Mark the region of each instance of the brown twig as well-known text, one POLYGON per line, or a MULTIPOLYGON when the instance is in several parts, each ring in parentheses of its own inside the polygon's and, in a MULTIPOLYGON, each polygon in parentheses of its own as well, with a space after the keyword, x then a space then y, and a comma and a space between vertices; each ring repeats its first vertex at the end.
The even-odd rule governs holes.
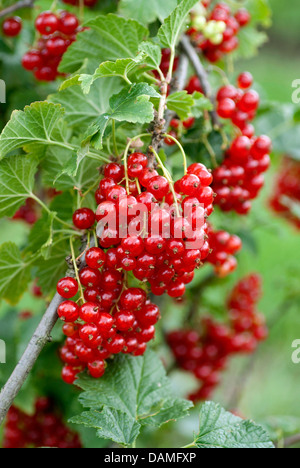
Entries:
POLYGON ((35 0, 20 0, 20 1, 1 10, 0 13, 0 18, 11 14, 20 9, 27 8, 32 8, 35 0))
MULTIPOLYGON (((181 40, 181 44, 183 49, 191 62, 200 81, 203 91, 206 97, 210 99, 213 105, 215 105, 214 99, 206 70, 205 69, 202 64, 199 56, 192 44, 188 36, 184 35, 181 40)), ((219 120, 215 111, 211 111, 210 114, 212 121, 214 127, 220 127, 219 120)))
MULTIPOLYGON (((175 113, 168 110, 165 111, 167 96, 168 87, 162 87, 162 96, 160 104, 160 112, 156 113, 154 121, 151 124, 149 130, 152 134, 152 140, 151 145, 154 150, 158 152, 162 145, 163 140, 163 136, 167 131, 169 127, 170 123, 172 119, 175 115, 175 113), (163 113, 163 118, 160 117, 163 113)), ((172 81, 171 86, 171 93, 183 90, 186 82, 188 70, 188 59, 185 53, 180 54, 180 58, 176 74, 172 81)), ((154 167, 155 163, 155 158, 154 153, 150 152, 148 156, 148 162, 149 167, 154 167)))
MULTIPOLYGON (((51 333, 58 318, 57 309, 60 304, 64 299, 60 295, 56 293, 40 322, 22 356, 10 377, 1 391, 0 396, 0 424, 2 423, 15 398, 18 394, 27 378, 40 354, 44 347, 51 339, 51 333)), ((85 264, 85 254, 78 263, 81 269, 85 264)), ((91 241, 91 246, 93 245, 93 241, 91 241)))

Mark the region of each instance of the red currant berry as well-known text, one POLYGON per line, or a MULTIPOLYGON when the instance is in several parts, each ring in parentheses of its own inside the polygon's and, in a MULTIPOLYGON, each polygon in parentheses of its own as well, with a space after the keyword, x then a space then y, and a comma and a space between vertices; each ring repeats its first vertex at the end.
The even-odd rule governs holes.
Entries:
POLYGON ((90 229, 94 224, 96 219, 94 213, 91 209, 87 208, 84 208, 76 210, 73 216, 73 222, 75 227, 82 230, 90 229))
POLYGON ((41 34, 45 36, 48 36, 59 30, 59 20, 56 15, 49 11, 48 11, 41 13, 37 18, 35 24, 36 30, 41 34))
POLYGON ((2 27, 3 34, 8 37, 14 37, 18 36, 22 29, 22 22, 20 18, 18 17, 10 17, 12 18, 8 18, 3 22, 2 27))
POLYGON ((104 266, 106 258, 105 252, 102 249, 95 247, 92 248, 87 251, 85 259, 87 264, 90 268, 96 269, 104 266))
POLYGON ((98 270, 90 268, 91 267, 85 267, 80 271, 79 276, 81 284, 86 287, 91 287, 100 286, 101 282, 102 279, 101 274, 98 270))
POLYGON ((72 298, 73 297, 77 294, 78 290, 78 284, 77 282, 74 278, 70 277, 65 277, 58 281, 57 287, 57 291, 63 298, 68 299, 72 298))
POLYGON ((91 376, 96 379, 101 377, 104 375, 106 366, 104 360, 98 360, 90 363, 88 363, 88 369, 91 376))
POLYGON ((79 306, 74 302, 70 301, 66 301, 62 303, 59 306, 57 311, 59 316, 63 321, 68 322, 75 322, 79 317, 79 306))
POLYGON ((237 83, 240 89, 247 89, 251 87, 253 83, 253 77, 250 72, 245 72, 240 74, 237 80, 237 83))

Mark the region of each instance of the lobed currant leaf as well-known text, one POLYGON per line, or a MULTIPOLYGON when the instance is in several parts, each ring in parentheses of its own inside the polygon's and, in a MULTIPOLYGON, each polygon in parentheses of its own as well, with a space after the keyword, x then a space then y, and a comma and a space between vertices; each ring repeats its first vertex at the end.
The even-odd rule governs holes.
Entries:
POLYGON ((93 409, 87 412, 84 412, 80 415, 71 419, 70 422, 74 424, 78 424, 97 429, 97 435, 98 437, 111 440, 121 445, 126 446, 131 446, 138 436, 139 435, 141 426, 132 418, 122 411, 107 407, 105 407, 101 410, 93 409))
POLYGON ((36 102, 28 106, 25 107, 24 111, 14 111, 10 120, 3 130, 0 136, 0 158, 3 158, 7 154, 19 148, 23 148, 29 152, 33 144, 38 144, 47 145, 56 144, 56 140, 51 137, 58 122, 64 115, 64 111, 61 106, 46 102, 36 102))
POLYGON ((265 430, 260 426, 251 421, 242 419, 225 410, 218 404, 211 402, 206 402, 202 407, 200 411, 200 429, 195 440, 195 446, 198 448, 274 448, 269 436, 265 430))
POLYGON ((169 110, 173 111, 179 116, 181 120, 184 120, 188 118, 191 112, 192 107, 194 106, 195 102, 192 95, 188 94, 187 91, 180 91, 172 94, 168 97, 167 102, 167 106, 169 110))
POLYGON ((123 16, 132 18, 138 21, 143 24, 147 25, 154 22, 158 19, 162 22, 172 11, 177 5, 177 0, 165 0, 163 3, 159 0, 152 0, 152 2, 146 2, 143 0, 121 0, 119 6, 119 11, 123 16))
POLYGON ((105 16, 100 16, 87 22, 85 25, 89 29, 77 35, 77 40, 69 48, 65 54, 60 65, 60 71, 64 73, 72 73, 78 71, 84 62, 88 62, 89 71, 95 70, 99 63, 109 60, 116 60, 122 58, 135 58, 139 45, 149 34, 146 28, 136 21, 120 17, 114 14, 109 14, 105 16))
POLYGON ((168 18, 167 17, 158 32, 158 37, 163 47, 174 49, 184 28, 185 23, 187 16, 190 11, 199 1, 193 0, 182 0, 178 6, 173 11, 168 18))
POLYGON ((0 164, 0 217, 9 216, 13 216, 31 194, 34 186, 34 178, 37 171, 37 160, 29 156, 23 156, 12 156, 1 161, 0 164))
POLYGON ((102 141, 106 129, 111 119, 135 123, 148 123, 152 121, 154 117, 154 109, 153 105, 150 101, 150 98, 157 98, 161 96, 152 87, 145 83, 139 83, 126 87, 118 94, 111 97, 110 102, 111 111, 101 115, 94 124, 89 127, 84 137, 83 145, 89 142, 97 149, 102 149, 103 145, 102 141))
POLYGON ((160 46, 150 41, 145 41, 141 43, 139 47, 139 51, 143 52, 146 56, 146 63, 154 69, 158 69, 160 67, 162 56, 162 54, 160 46))
POLYGON ((121 80, 118 78, 103 78, 97 81, 91 89, 88 95, 84 94, 78 82, 78 74, 77 79, 77 85, 64 89, 60 92, 50 96, 51 102, 62 105, 65 110, 65 120, 78 131, 84 132, 89 125, 94 122, 97 117, 109 110, 109 99, 112 95, 120 92, 121 88, 121 80))
MULTIPOLYGON (((84 407, 89 408, 93 411, 99 411, 98 417, 103 425, 102 411, 113 411, 114 422, 113 427, 118 429, 123 426, 125 431, 132 427, 136 438, 142 425, 149 425, 158 427, 167 422, 186 416, 188 411, 192 407, 192 403, 172 396, 171 386, 161 362, 154 352, 148 350, 144 356, 136 357, 120 355, 116 357, 114 361, 108 368, 104 376, 99 381, 81 373, 76 384, 85 391, 80 395, 80 401, 84 407), (128 422, 124 427, 124 419, 128 422)), ((111 425, 107 427, 105 433, 102 425, 101 437, 111 438, 111 425)), ((84 424, 89 425, 91 421, 91 413, 84 413, 80 417, 80 423, 83 423, 84 415, 88 415, 84 424)), ((129 439, 125 432, 123 440, 129 439)), ((72 422, 79 422, 76 417, 72 422)), ((95 422, 95 412, 92 420, 95 422)))
POLYGON ((17 245, 11 242, 6 242, 0 246, 0 298, 3 298, 12 304, 17 304, 20 298, 26 290, 31 279, 30 269, 31 269, 30 263, 23 258, 17 245))

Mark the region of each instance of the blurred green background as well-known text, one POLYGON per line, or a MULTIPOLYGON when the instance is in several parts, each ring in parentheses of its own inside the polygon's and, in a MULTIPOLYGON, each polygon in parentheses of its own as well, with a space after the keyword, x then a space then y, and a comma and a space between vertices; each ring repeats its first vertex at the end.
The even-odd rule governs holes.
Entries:
MULTIPOLYGON (((255 202, 253 211, 249 217, 243 221, 242 231, 239 220, 227 216, 225 224, 233 232, 238 232, 243 238, 245 247, 239 258, 239 266, 238 271, 218 287, 207 290, 204 299, 205 303, 223 304, 226 296, 238 279, 247 273, 255 271, 260 273, 264 280, 264 296, 259 307, 272 325, 268 341, 260 347, 254 358, 238 358, 233 361, 214 399, 230 409, 232 405, 237 406, 241 414, 257 421, 262 421, 271 416, 292 416, 300 419, 300 407, 298 397, 299 387, 300 365, 293 364, 291 358, 293 341, 300 338, 300 301, 294 301, 292 307, 287 307, 286 302, 288 295, 300 296, 300 234, 284 221, 273 216, 268 209, 268 200, 273 189, 274 179, 280 160, 280 155, 274 154, 273 159, 273 167, 269 174, 265 190, 261 198, 255 202)), ((292 82, 300 76, 300 27, 299 0, 290 0, 286 2, 279 0, 269 0, 273 11, 273 25, 269 32, 269 41, 253 59, 240 62, 236 65, 236 71, 250 70, 259 84, 263 99, 291 104, 292 82)), ((190 442, 190 433, 197 428, 197 412, 190 419, 177 424, 171 432, 169 424, 157 435, 148 432, 141 442, 145 446, 172 446, 180 435, 181 443, 185 433, 189 435, 186 442, 190 442)), ((24 242, 28 229, 21 223, 0 222, 0 242, 14 239, 20 246, 24 242)), ((37 313, 41 312, 42 302, 32 299, 31 294, 26 294, 21 304, 21 309, 29 309, 37 313)), ((181 374, 172 377, 179 394, 186 380, 181 374)), ((8 306, 1 304, 0 317, 6 312, 8 306)))

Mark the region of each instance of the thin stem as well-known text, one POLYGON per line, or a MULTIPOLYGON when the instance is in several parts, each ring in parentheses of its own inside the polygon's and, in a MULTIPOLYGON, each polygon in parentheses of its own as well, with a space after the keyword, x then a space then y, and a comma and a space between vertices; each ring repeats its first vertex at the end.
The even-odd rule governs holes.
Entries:
POLYGON ((182 154, 183 158, 184 170, 184 174, 187 174, 187 161, 185 152, 183 147, 179 141, 174 137, 173 136, 168 134, 165 134, 162 136, 167 137, 176 143, 180 150, 182 154))
POLYGON ((116 136, 116 122, 113 118, 112 123, 112 134, 113 142, 114 154, 118 159, 119 153, 117 145, 116 136))
POLYGON ((83 304, 84 302, 84 298, 83 289, 80 281, 79 274, 79 270, 77 265, 74 247, 73 240, 72 236, 70 239, 70 244, 72 259, 75 275, 77 280, 80 292, 80 298, 82 302, 83 304))
POLYGON ((170 185, 170 187, 174 200, 174 204, 175 202, 177 216, 179 217, 180 215, 177 199, 176 193, 174 188, 174 184, 171 176, 169 172, 165 167, 160 158, 158 154, 151 145, 149 148, 149 150, 154 154, 159 166, 162 170, 166 179, 167 179, 170 185))
POLYGON ((60 218, 51 211, 48 207, 42 200, 32 193, 30 194, 30 198, 31 198, 37 202, 49 215, 53 216, 54 219, 61 224, 72 230, 73 228, 73 226, 60 218))
POLYGON ((218 163, 216 157, 216 155, 213 149, 208 140, 206 135, 204 136, 203 136, 202 140, 211 158, 213 166, 216 168, 218 167, 218 163))
POLYGON ((9 15, 14 12, 20 9, 27 8, 33 8, 34 2, 36 0, 22 0, 0 11, 0 18, 9 15))

